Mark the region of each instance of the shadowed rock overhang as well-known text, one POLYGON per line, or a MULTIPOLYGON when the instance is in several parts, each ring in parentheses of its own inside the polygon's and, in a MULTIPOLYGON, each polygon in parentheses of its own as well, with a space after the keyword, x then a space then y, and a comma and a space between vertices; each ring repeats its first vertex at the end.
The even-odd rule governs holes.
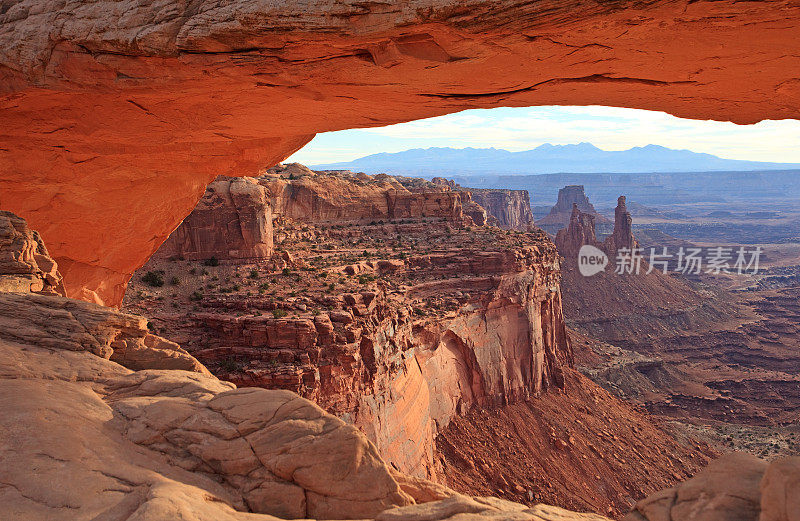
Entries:
POLYGON ((216 175, 249 175, 288 156, 319 132, 389 124, 479 107, 594 104, 660 110, 682 117, 752 123, 765 119, 797 118, 800 107, 800 42, 800 2, 666 1, 467 1, 417 0, 381 3, 323 0, 257 2, 77 1, 11 0, 0 5, 0 208, 22 215, 41 233, 62 270, 67 295, 112 305, 120 303, 128 279, 190 211, 216 175))

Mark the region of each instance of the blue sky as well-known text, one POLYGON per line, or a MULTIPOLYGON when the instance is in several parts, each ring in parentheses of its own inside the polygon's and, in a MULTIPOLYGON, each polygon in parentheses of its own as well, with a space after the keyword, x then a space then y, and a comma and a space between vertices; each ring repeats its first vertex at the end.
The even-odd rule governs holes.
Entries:
POLYGON ((709 153, 725 158, 777 162, 800 162, 800 120, 767 121, 745 126, 724 122, 681 119, 661 112, 598 106, 545 106, 543 107, 479 109, 384 127, 323 133, 287 160, 310 165, 351 160, 377 152, 397 152, 412 148, 449 147, 503 148, 512 151, 528 150, 544 143, 561 144, 589 142, 605 150, 619 150, 650 144, 709 153))

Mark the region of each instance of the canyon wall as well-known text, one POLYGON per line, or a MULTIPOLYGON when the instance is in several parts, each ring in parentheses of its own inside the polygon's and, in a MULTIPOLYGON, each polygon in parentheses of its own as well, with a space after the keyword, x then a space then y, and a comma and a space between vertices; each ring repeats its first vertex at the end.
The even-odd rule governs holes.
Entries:
POLYGON ((506 228, 525 230, 534 223, 530 207, 529 193, 525 190, 483 189, 467 188, 473 201, 485 209, 487 213, 496 219, 497 225, 506 228))
POLYGON ((660 110, 682 117, 751 123, 764 119, 797 118, 800 100, 796 35, 800 20, 800 7, 791 0, 759 2, 562 2, 416 0, 400 6, 327 1, 268 3, 203 1, 164 8, 160 3, 127 4, 114 1, 51 3, 22 0, 6 3, 0 15, 0 104, 4 125, 0 162, 0 207, 25 217, 41 234, 59 264, 69 296, 119 305, 131 273, 142 265, 191 210, 216 175, 251 175, 295 152, 319 132, 390 124, 480 107, 547 105, 608 105, 660 110))
MULTIPOLYGON (((299 165, 284 165, 246 182, 263 186, 275 214, 275 245, 292 257, 292 264, 260 263, 254 258, 227 259, 229 268, 202 267, 203 276, 193 267, 189 277, 174 270, 182 261, 163 262, 168 256, 160 252, 144 270, 165 270, 165 278, 180 279, 190 302, 161 310, 153 299, 129 308, 148 313, 156 323, 220 376, 239 385, 292 390, 365 431, 386 459, 405 472, 441 480, 433 439, 454 417, 476 406, 497 406, 526 400, 552 387, 563 387, 563 369, 572 365, 572 354, 563 321, 559 286, 560 270, 557 250, 542 231, 519 233, 479 225, 462 213, 461 199, 471 204, 469 194, 422 180, 337 172, 312 172, 299 165), (215 291, 216 280, 225 280, 226 286, 215 291)), ((219 194, 210 188, 197 208, 218 207, 219 194)), ((207 214, 218 219, 220 231, 230 227, 230 213, 207 214)), ((137 293, 154 293, 142 280, 134 280, 137 293)), ((174 294, 171 287, 160 298, 174 294)))
POLYGON ((424 278, 401 294, 372 289, 338 295, 320 295, 298 306, 298 317, 274 318, 265 299, 251 297, 245 302, 210 300, 204 312, 189 313, 181 329, 182 344, 221 376, 237 385, 289 389, 320 404, 323 408, 361 428, 376 445, 383 456, 404 472, 439 479, 434 453, 433 437, 456 415, 476 406, 497 406, 528 399, 549 388, 563 386, 562 370, 573 362, 561 311, 558 262, 554 248, 543 245, 516 250, 483 252, 455 249, 445 254, 411 256, 406 262, 368 261, 358 266, 359 275, 391 273, 392 280, 424 278), (440 298, 459 292, 459 304, 449 314, 421 317, 415 303, 429 296, 440 298), (267 316, 237 316, 237 310, 249 310, 263 306, 267 316), (302 309, 327 309, 314 314, 302 309))
POLYGON ((207 259, 212 257, 224 259, 269 258, 273 250, 273 233, 272 210, 269 204, 268 192, 252 178, 232 178, 222 177, 209 184, 204 195, 193 210, 157 251, 157 255, 168 257, 181 257, 189 259, 207 259))
POLYGON ((417 218, 443 219, 454 222, 460 222, 464 219, 461 194, 420 179, 397 177, 382 175, 371 176, 361 173, 343 172, 314 172, 299 164, 278 165, 268 170, 257 181, 268 189, 272 206, 277 214, 299 221, 312 222, 360 221, 364 220, 417 218))

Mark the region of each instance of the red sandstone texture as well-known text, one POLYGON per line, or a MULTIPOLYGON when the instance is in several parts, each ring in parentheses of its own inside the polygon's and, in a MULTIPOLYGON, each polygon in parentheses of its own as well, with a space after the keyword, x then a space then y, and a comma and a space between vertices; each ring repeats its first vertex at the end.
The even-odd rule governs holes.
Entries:
MULTIPOLYGON (((206 266, 159 253, 144 271, 163 269, 163 280, 177 282, 155 290, 136 278, 126 309, 148 311, 158 330, 179 341, 220 376, 239 385, 293 390, 361 428, 389 461, 404 472, 441 479, 432 438, 456 416, 475 406, 495 406, 523 401, 564 384, 563 372, 573 361, 563 322, 559 289, 559 262, 555 247, 543 232, 518 233, 489 226, 477 227, 461 208, 462 193, 421 180, 349 173, 314 173, 296 164, 274 169, 253 181, 267 189, 275 217, 275 255, 269 259, 222 258, 223 266, 206 266)), ((199 206, 203 212, 219 198, 210 190, 199 206)), ((226 211, 216 214, 223 230, 229 225, 226 211)), ((191 216, 178 230, 193 227, 197 219, 191 216)))
POLYGON ((679 116, 741 123, 797 117, 800 100, 796 35, 800 19, 800 6, 790 0, 759 2, 565 2, 415 0, 401 6, 327 0, 273 4, 199 2, 163 9, 160 3, 101 2, 40 4, 37 0, 24 0, 7 5, 0 17, 0 109, 3 115, 3 146, 0 152, 0 208, 15 211, 41 232, 62 271, 68 295, 118 305, 130 274, 145 262, 200 199, 207 185, 218 175, 249 175, 288 156, 319 132, 394 123, 476 107, 597 104, 663 110, 679 116))
POLYGON ((273 251, 273 222, 268 190, 251 178, 242 178, 218 178, 207 187, 204 196, 192 212, 158 250, 157 255, 183 257, 189 259, 227 258, 235 259, 269 258, 273 251))

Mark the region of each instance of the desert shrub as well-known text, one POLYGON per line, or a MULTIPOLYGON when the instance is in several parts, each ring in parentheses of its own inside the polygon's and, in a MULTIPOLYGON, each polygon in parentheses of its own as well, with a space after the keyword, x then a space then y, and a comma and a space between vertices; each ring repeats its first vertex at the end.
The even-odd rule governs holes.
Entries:
POLYGON ((253 279, 257 279, 259 275, 257 270, 251 270, 250 275, 249 273, 249 278, 253 279))
POLYGON ((190 300, 197 301, 198 301, 202 300, 203 296, 203 294, 199 291, 194 291, 190 296, 190 300))
POLYGON ((177 276, 173 276, 170 280, 170 284, 174 286, 180 285, 181 281, 180 280, 177 276))
POLYGON ((283 309, 276 309, 272 310, 273 317, 277 319, 285 317, 289 314, 288 313, 287 311, 283 309))
POLYGON ((145 283, 152 287, 160 287, 164 285, 164 281, 163 274, 157 271, 149 271, 140 279, 145 283))
POLYGON ((218 266, 219 264, 219 260, 214 256, 212 256, 204 261, 203 264, 206 266, 218 266))
POLYGON ((282 272, 283 276, 288 276, 291 274, 291 270, 287 267, 285 268, 283 268, 282 272))
POLYGON ((237 359, 230 357, 220 361, 220 368, 227 372, 233 372, 241 370, 243 366, 237 359))

